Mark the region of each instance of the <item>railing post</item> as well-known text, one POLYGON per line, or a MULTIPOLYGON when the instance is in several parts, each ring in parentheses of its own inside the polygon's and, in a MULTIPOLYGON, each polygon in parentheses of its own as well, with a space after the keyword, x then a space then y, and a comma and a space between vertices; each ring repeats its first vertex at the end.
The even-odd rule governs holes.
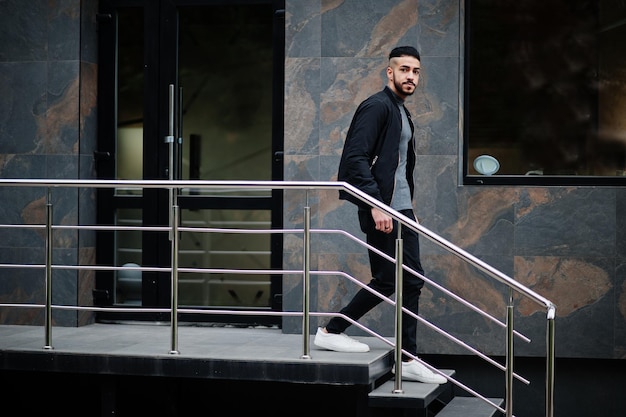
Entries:
POLYGON ((546 417, 554 417, 554 384, 555 362, 555 313, 555 307, 551 307, 547 313, 547 358, 546 381, 546 417))
MULTIPOLYGON (((174 115, 175 113, 175 95, 174 84, 170 84, 168 92, 168 134, 163 141, 168 144, 169 153, 168 166, 168 178, 170 181, 174 179, 174 145, 175 123, 174 115)), ((174 189, 171 187, 168 189, 169 193, 170 211, 169 220, 171 225, 173 221, 174 189)), ((173 229, 170 229, 170 240, 174 240, 172 234, 174 233, 173 229)))
POLYGON ((395 337, 396 341, 395 352, 395 373, 394 388, 393 393, 403 393, 402 384, 402 318, 403 296, 403 241, 401 237, 401 226, 399 222, 397 224, 398 232, 398 237, 396 240, 395 252, 396 264, 396 286, 395 297, 396 301, 395 318, 395 337))
POLYGON ((303 247, 303 318, 302 322, 303 346, 303 359, 310 359, 310 342, 309 337, 310 305, 309 307, 310 299, 310 228, 310 207, 306 206, 304 209, 304 224, 303 247))
POLYGON ((45 248, 46 258, 45 281, 45 295, 46 293, 45 306, 44 324, 45 332, 45 342, 44 349, 52 349, 51 341, 52 333, 51 327, 52 325, 52 311, 51 307, 52 301, 52 270, 53 248, 53 235, 52 231, 53 215, 53 207, 51 201, 50 189, 48 186, 47 191, 46 216, 46 233, 45 248))
POLYGON ((514 364, 513 355, 514 334, 513 327, 513 315, 514 311, 513 306, 513 293, 512 289, 509 289, 509 300, 507 308, 506 333, 506 388, 505 397, 506 417, 513 417, 513 397, 512 393, 513 387, 513 362, 514 364))
MULTIPOLYGON (((179 212, 179 207, 177 202, 178 190, 173 187, 169 187, 169 219, 170 225, 169 238, 171 242, 171 347, 170 354, 178 354, 178 317, 177 313, 178 303, 178 254, 179 238, 178 234, 179 212)), ((168 134, 165 138, 165 143, 168 143, 169 152, 168 169, 168 179, 171 181, 175 179, 174 166, 174 145, 175 123, 175 85, 170 83, 168 93, 168 134)))
POLYGON ((179 243, 178 222, 179 224, 179 207, 177 203, 177 193, 173 192, 172 195, 173 197, 171 210, 172 214, 171 233, 171 347, 170 354, 178 354, 178 315, 177 311, 178 305, 178 265, 179 243))

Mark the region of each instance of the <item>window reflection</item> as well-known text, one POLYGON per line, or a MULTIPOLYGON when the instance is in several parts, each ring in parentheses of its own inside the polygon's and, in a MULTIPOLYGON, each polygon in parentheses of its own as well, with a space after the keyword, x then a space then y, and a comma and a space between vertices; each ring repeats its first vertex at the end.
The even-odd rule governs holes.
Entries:
POLYGON ((236 307, 247 306, 266 307, 270 306, 270 277, 266 274, 256 274, 236 273, 231 270, 270 270, 270 233, 229 233, 229 229, 266 230, 271 229, 271 212, 263 210, 182 210, 182 225, 196 230, 181 233, 180 268, 195 268, 196 272, 180 273, 179 287, 180 291, 179 299, 180 305, 195 306, 225 306, 236 307), (216 269, 225 271, 214 272, 216 269))
POLYGON ((626 60, 622 46, 626 41, 626 8, 617 3, 573 0, 532 0, 521 2, 496 2, 488 0, 467 2, 467 58, 466 62, 468 90, 466 98, 466 157, 469 175, 479 175, 471 163, 477 156, 484 154, 493 155, 501 164, 496 175, 607 176, 623 176, 626 168, 626 123, 623 116, 626 111, 626 60))
MULTIPOLYGON (((144 63, 144 33, 143 12, 141 8, 121 8, 118 15, 118 60, 117 123, 116 158, 116 179, 129 180, 138 180, 143 179, 143 135, 144 63)), ((141 188, 129 189, 123 189, 117 188, 116 194, 141 194, 141 188)))

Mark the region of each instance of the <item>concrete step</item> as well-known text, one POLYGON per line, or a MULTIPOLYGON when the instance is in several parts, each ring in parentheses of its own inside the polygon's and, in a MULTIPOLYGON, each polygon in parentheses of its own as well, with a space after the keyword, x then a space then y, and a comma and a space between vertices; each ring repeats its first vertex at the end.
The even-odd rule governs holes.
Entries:
MULTIPOLYGON (((491 417, 502 416, 502 413, 496 408, 479 398, 471 397, 457 397, 454 398, 436 414, 436 417, 491 417)), ((487 398, 496 405, 500 406, 504 403, 503 399, 497 398, 487 398)))
MULTIPOLYGON (((369 393, 368 405, 371 409, 382 408, 407 409, 426 410, 432 402, 438 399, 446 404, 452 396, 451 391, 451 383, 441 384, 429 384, 407 381, 402 381, 401 387, 403 392, 398 393, 394 393, 394 379, 392 378, 376 388, 369 393)), ((448 377, 454 377, 455 371, 453 370, 442 370, 448 377)))

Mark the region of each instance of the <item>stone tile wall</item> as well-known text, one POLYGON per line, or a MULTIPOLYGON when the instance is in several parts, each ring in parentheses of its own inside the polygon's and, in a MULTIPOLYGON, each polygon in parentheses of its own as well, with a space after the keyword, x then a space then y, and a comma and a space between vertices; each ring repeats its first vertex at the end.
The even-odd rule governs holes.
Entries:
MULTIPOLYGON (((421 224, 557 304, 556 332, 558 357, 626 358, 626 283, 624 269, 625 244, 620 239, 626 223, 618 215, 623 212, 626 191, 616 187, 547 187, 461 186, 460 173, 463 67, 463 2, 459 0, 384 0, 380 1, 342 0, 286 0, 285 180, 335 180, 342 144, 354 110, 362 100, 383 87, 387 53, 398 44, 416 45, 422 56, 422 76, 416 93, 407 103, 417 127, 418 152, 415 208, 421 224)), ((504 320, 509 291, 423 238, 423 263, 428 277, 504 320)), ((422 316, 492 355, 505 353, 503 329, 476 315, 432 286, 427 284, 419 303, 422 316)), ((364 248, 337 236, 313 242, 312 268, 346 271, 364 282, 369 282, 369 263, 364 248)), ((335 228, 344 227, 359 236, 355 207, 338 199, 335 191, 309 198, 314 227, 335 228)), ((545 313, 541 307, 514 294, 516 326, 534 341, 532 345, 515 342, 519 354, 541 355, 545 353, 545 313)), ((347 303, 357 288, 339 276, 312 277, 311 310, 334 312, 347 303)), ((421 327, 419 342, 423 353, 463 353, 432 330, 421 327)), ((392 308, 382 304, 360 321, 389 336, 393 334, 392 308)), ((285 281, 285 309, 301 310, 301 277, 288 277, 285 281)), ((302 225, 303 195, 286 195, 285 217, 287 224, 302 225)), ((286 268, 302 267, 301 242, 292 237, 285 245, 286 268)), ((301 319, 286 319, 284 331, 301 331, 301 319)), ((312 320, 312 328, 325 323, 326 318, 312 320)), ((351 327, 349 333, 364 334, 351 327)))
MULTIPOLYGON (((407 103, 417 126, 418 149, 416 211, 423 225, 557 303, 557 352, 560 357, 626 358, 626 245, 622 238, 626 225, 620 214, 626 211, 626 191, 617 187, 543 187, 461 186, 459 179, 459 147, 461 143, 463 39, 462 32, 463 2, 459 0, 286 0, 285 121, 285 180, 334 180, 342 145, 352 114, 359 102, 382 87, 387 53, 398 44, 413 44, 421 51, 423 71, 418 91, 407 103)), ((96 0, 6 0, 0 3, 0 176, 6 178, 90 178, 93 174, 92 153, 95 149, 97 64, 96 0)), ((423 260, 427 276, 503 319, 509 291, 423 239, 423 260)), ((430 285, 424 289, 420 308, 423 316, 492 354, 503 353, 503 330, 470 312, 430 285)), ((370 269, 364 248, 335 235, 314 241, 312 268, 342 270, 367 283, 370 269)), ((309 196, 314 227, 345 228, 359 236, 354 206, 338 200, 335 191, 309 196)), ((20 189, 11 191, 0 190, 0 209, 5 219, 44 219, 45 191, 20 189)), ((0 240, 0 262, 42 262, 42 237, 38 232, 14 233, 3 231, 0 240)), ((528 347, 520 341, 515 347, 521 354, 542 355, 545 336, 545 315, 535 304, 515 298, 515 319, 520 329, 538 344, 528 347)), ((312 278, 312 309, 334 312, 347 302, 356 288, 337 276, 312 278)), ((88 222, 95 217, 95 198, 90 192, 54 192, 55 220, 88 222)), ((8 275, 2 271, 0 298, 15 300, 15 295, 38 304, 44 300, 41 273, 25 272, 8 275)), ((54 257, 72 262, 93 263, 93 234, 60 233, 54 257)), ((89 303, 92 283, 66 270, 53 292, 63 301, 89 303)), ((420 347, 424 353, 453 353, 459 350, 427 328, 420 328, 420 347)), ((362 320, 383 334, 392 335, 392 309, 382 305, 362 320)), ((300 277, 285 277, 284 309, 301 310, 302 295, 300 277)), ((304 195, 286 194, 285 225, 302 225, 304 195)), ((43 315, 34 310, 29 313, 0 311, 0 323, 40 324, 43 315)), ((285 240, 285 268, 301 268, 301 242, 294 236, 285 240)), ((88 322, 91 317, 64 313, 53 317, 61 324, 72 325, 88 322)), ((300 320, 285 319, 284 331, 299 331, 300 320)))
MULTIPOLYGON (((43 0, 24 1, 9 0, 0 2, 0 130, 0 178, 93 178, 93 158, 96 142, 97 55, 96 15, 97 0, 61 0, 54 2, 43 0)), ((0 192, 1 210, 6 221, 45 223, 46 189, 15 189, 1 188, 0 192)), ((92 192, 75 189, 52 190, 51 197, 55 223, 77 224, 79 215, 84 222, 95 222, 95 199, 92 192)), ((4 231, 0 243, 0 257, 10 263, 45 263, 42 232, 38 231, 4 231)), ((45 302, 44 271, 35 269, 9 272, 3 269, 0 298, 40 304, 45 302)), ((86 305, 91 302, 91 290, 94 286, 92 273, 71 271, 58 270, 53 273, 53 302, 86 305)), ((93 232, 80 232, 55 233, 55 262, 92 262, 95 257, 93 232)), ((15 324, 42 324, 43 309, 28 311, 12 309, 0 311, 0 322, 15 324)), ((92 314, 58 311, 53 314, 53 324, 72 325, 92 321, 92 314)))

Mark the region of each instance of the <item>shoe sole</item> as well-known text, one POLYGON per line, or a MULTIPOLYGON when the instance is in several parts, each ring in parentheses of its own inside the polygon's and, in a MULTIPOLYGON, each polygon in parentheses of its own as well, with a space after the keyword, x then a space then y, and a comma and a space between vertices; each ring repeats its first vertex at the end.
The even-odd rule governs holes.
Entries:
MULTIPOLYGON (((435 380, 427 380, 423 378, 421 379, 410 374, 408 374, 402 373, 402 380, 414 382, 417 382, 429 384, 434 384, 439 385, 444 384, 448 382, 447 379, 437 381, 435 380)), ((395 371, 393 367, 392 372, 395 376, 395 371)))
POLYGON ((418 379, 411 376, 405 376, 403 373, 402 378, 402 379, 408 381, 416 382, 428 384, 434 384, 439 385, 443 384, 447 382, 447 380, 441 382, 432 380, 428 380, 418 379))
POLYGON ((337 348, 331 345, 327 345, 322 342, 314 341, 314 345, 320 348, 332 351, 346 353, 364 353, 369 352, 369 346, 366 350, 365 348, 361 349, 345 349, 337 348))

